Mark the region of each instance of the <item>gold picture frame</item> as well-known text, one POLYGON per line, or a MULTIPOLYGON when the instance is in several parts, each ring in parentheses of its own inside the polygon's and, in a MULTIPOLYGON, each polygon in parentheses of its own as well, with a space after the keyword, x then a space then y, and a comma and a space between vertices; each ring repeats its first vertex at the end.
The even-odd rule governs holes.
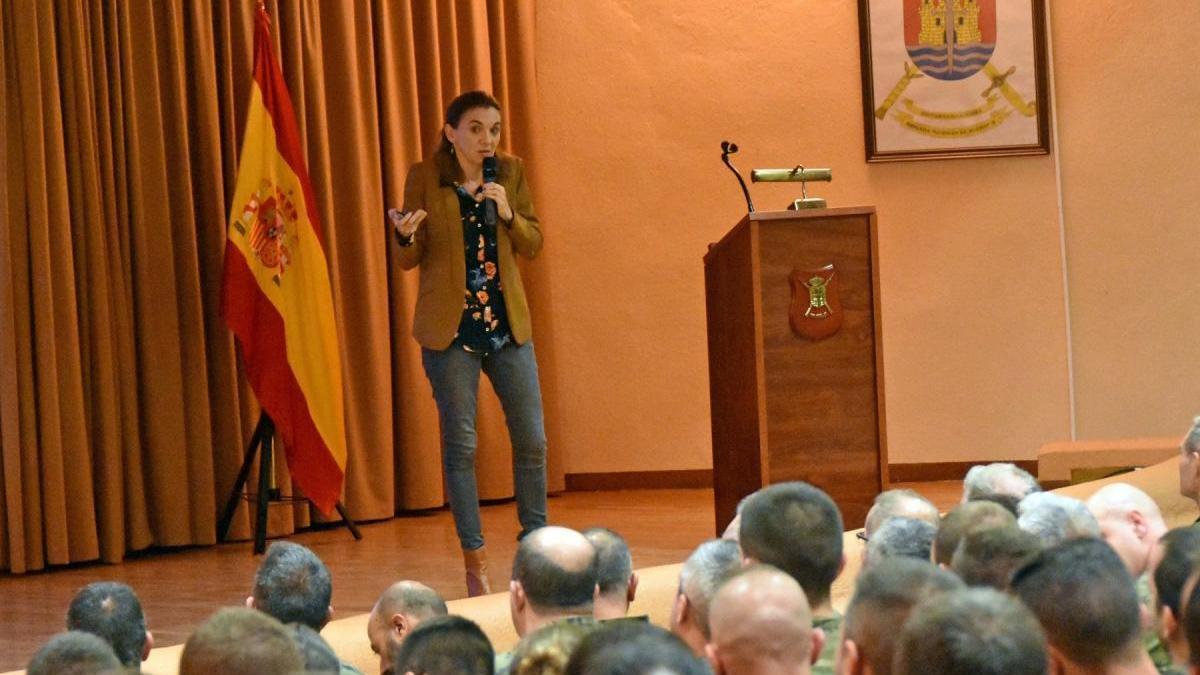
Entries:
POLYGON ((1046 154, 1050 152, 1045 0, 859 0, 859 11, 866 156, 867 162, 1046 154))

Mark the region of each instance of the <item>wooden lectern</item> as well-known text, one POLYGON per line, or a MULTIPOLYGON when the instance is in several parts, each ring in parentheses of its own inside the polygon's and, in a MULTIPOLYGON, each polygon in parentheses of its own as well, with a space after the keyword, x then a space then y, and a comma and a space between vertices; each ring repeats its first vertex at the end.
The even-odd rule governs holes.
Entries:
POLYGON ((705 255, 705 271, 716 522, 718 536, 732 518, 739 500, 764 485, 800 479, 822 488, 839 504, 847 529, 861 527, 874 497, 888 484, 880 330, 878 265, 875 208, 857 207, 750 213, 705 255))

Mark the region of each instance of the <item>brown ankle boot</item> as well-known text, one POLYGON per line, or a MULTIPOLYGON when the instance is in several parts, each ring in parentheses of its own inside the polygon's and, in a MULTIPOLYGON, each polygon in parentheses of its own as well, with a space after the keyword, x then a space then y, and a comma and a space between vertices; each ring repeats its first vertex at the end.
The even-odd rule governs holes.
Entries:
POLYGON ((491 593, 490 585, 487 574, 488 564, 485 546, 472 550, 463 550, 463 554, 465 566, 465 575, 468 597, 474 597, 491 593))

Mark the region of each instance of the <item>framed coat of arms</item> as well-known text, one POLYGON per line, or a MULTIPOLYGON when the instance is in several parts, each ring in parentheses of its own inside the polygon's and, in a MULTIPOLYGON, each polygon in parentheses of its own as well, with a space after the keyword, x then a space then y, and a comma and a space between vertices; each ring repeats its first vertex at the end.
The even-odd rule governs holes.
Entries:
POLYGON ((869 162, 985 156, 1043 154, 1049 153, 1048 91, 1044 0, 859 0, 866 153, 869 162))

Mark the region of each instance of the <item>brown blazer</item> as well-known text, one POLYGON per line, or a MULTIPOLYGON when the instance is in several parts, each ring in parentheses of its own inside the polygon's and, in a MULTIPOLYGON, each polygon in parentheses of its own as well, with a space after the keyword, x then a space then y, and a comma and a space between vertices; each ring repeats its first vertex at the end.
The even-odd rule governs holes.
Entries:
MULTIPOLYGON (((432 158, 413 165, 408 174, 405 186, 404 209, 411 211, 422 208, 429 214, 417 231, 412 244, 400 248, 399 263, 404 270, 420 265, 419 289, 413 322, 413 334, 418 343, 427 348, 438 350, 447 348, 454 339, 462 317, 466 279, 464 243, 459 200, 453 185, 442 185, 436 161, 432 158)), ((529 310, 515 254, 533 259, 542 248, 543 236, 532 203, 521 159, 498 152, 498 183, 504 186, 514 215, 512 220, 497 227, 498 238, 497 247, 499 274, 513 340, 520 345, 528 341, 532 334, 529 310)))

